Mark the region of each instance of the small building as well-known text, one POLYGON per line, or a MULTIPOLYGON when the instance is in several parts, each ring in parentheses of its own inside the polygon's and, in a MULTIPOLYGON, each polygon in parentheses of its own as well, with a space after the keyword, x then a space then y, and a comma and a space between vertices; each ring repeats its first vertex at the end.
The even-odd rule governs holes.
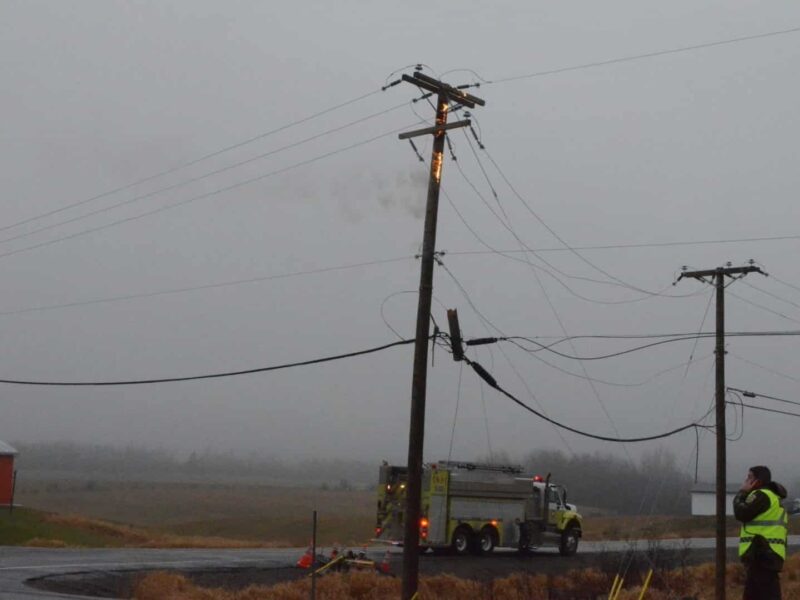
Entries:
POLYGON ((7 506, 11 505, 13 497, 14 475, 14 462, 17 452, 14 448, 0 440, 0 506, 7 506))
MULTIPOLYGON (((700 483, 694 485, 691 491, 691 512, 692 516, 703 516, 716 515, 716 489, 714 484, 700 483)), ((738 488, 729 486, 726 495, 726 515, 733 516, 733 499, 738 491, 738 488)))

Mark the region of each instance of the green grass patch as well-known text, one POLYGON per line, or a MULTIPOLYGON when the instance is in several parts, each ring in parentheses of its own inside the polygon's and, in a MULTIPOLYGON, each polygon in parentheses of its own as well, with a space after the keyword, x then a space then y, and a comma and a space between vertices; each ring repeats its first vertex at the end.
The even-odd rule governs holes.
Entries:
POLYGON ((131 541, 121 530, 88 525, 84 521, 74 524, 53 520, 53 514, 26 508, 16 508, 11 513, 5 510, 0 513, 0 545, 62 546, 107 547, 118 547, 126 545, 131 541))

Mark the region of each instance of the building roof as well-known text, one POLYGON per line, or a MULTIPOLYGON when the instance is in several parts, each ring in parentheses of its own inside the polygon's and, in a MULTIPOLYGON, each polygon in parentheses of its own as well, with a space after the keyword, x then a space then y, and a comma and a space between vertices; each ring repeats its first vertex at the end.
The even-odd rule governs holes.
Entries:
POLYGON ((8 444, 0 440, 0 456, 14 455, 18 454, 17 450, 8 444))
MULTIPOLYGON (((708 483, 698 482, 700 483, 695 483, 691 489, 691 493, 716 493, 716 487, 714 483, 708 483)), ((735 485, 728 485, 726 492, 728 494, 735 494, 739 492, 739 487, 735 485)))

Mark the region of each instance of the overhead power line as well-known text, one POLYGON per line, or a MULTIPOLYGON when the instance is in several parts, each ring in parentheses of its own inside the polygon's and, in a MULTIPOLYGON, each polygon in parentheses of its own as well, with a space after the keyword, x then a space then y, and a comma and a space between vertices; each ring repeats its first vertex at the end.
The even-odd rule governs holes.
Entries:
POLYGON ((408 104, 404 102, 394 106, 348 122, 302 139, 239 161, 224 166, 202 174, 141 194, 132 197, 61 221, 40 227, 9 237, 0 240, 0 244, 6 243, 30 236, 75 222, 125 206, 169 192, 261 160, 290 149, 298 147, 331 134, 339 132, 379 116, 384 115, 404 107, 408 104))
POLYGON ((726 401, 726 404, 730 404, 735 406, 739 406, 771 413, 781 414, 782 415, 800 417, 800 414, 791 412, 768 408, 760 406, 753 405, 742 402, 736 402, 726 401))
MULTIPOLYGON (((657 346, 670 343, 715 337, 715 333, 701 333, 694 334, 672 334, 649 336, 645 337, 667 338, 650 343, 608 354, 586 357, 571 355, 556 350, 552 347, 564 341, 582 338, 595 339, 625 339, 629 336, 571 336, 550 344, 543 344, 534 339, 522 336, 515 336, 475 338, 464 341, 467 346, 491 344, 503 341, 510 342, 526 352, 532 353, 544 350, 565 358, 576 360, 598 360, 612 358, 657 346), (515 341, 522 340, 538 346, 538 350, 533 350, 515 341)), ((736 337, 757 337, 796 336, 800 335, 800 331, 776 331, 774 332, 736 332, 726 333, 727 336, 736 337)), ((638 339, 643 336, 633 336, 638 339)))
POLYGON ((0 259, 69 240, 125 223, 131 222, 155 214, 183 206, 192 202, 224 193, 318 161, 373 142, 418 124, 414 122, 357 142, 275 170, 208 192, 193 196, 172 204, 152 209, 143 213, 114 221, 58 238, 6 252, 0 254, 0 259))
POLYGON ((699 420, 663 433, 647 436, 624 438, 598 435, 575 428, 550 418, 530 406, 500 386, 494 377, 483 368, 480 364, 465 357, 464 359, 487 384, 507 397, 527 411, 557 427, 588 438, 617 443, 632 443, 650 441, 669 437, 690 429, 702 428, 707 429, 711 427, 702 424, 702 420, 708 413, 699 420))
POLYGON ((416 339, 404 339, 398 341, 379 346, 357 351, 320 358, 278 365, 226 372, 190 376, 129 380, 107 381, 47 381, 0 379, 0 383, 18 385, 60 387, 90 387, 123 386, 168 383, 182 382, 222 378, 261 373, 322 363, 369 354, 395 347, 414 343, 416 339))
POLYGON ((564 67, 486 81, 485 84, 496 84, 558 74, 585 69, 601 67, 616 64, 635 61, 673 54, 684 53, 702 49, 734 44, 777 36, 792 34, 800 32, 800 26, 787 29, 770 31, 758 34, 725 39, 709 42, 628 56, 564 67))
POLYGON ((325 109, 249 138, 206 154, 176 166, 150 175, 121 186, 82 200, 0 227, 0 232, 83 205, 126 190, 185 169, 206 160, 301 124, 360 101, 381 92, 381 89, 377 89, 325 109))
POLYGON ((194 291, 227 287, 316 274, 353 269, 363 267, 412 260, 413 256, 400 257, 312 269, 261 276, 229 281, 215 282, 191 286, 139 293, 134 293, 110 297, 82 300, 59 304, 0 311, 0 316, 14 315, 109 303, 184 293, 194 291))
MULTIPOLYGON (((699 245, 710 245, 734 243, 750 243, 795 240, 800 240, 800 235, 786 235, 784 236, 768 236, 744 238, 728 238, 708 240, 683 240, 659 242, 624 243, 616 244, 590 245, 563 247, 547 247, 526 249, 522 250, 518 249, 481 250, 467 251, 448 251, 448 255, 484 255, 500 253, 509 254, 531 252, 569 252, 573 250, 585 251, 592 250, 601 250, 624 249, 668 247, 699 245)), ((781 282, 795 289, 800 290, 797 286, 781 282)), ((771 278, 777 280, 774 275, 770 274, 771 278)))
POLYGON ((754 392, 731 387, 726 388, 731 391, 739 393, 746 397, 750 398, 754 398, 758 397, 792 405, 800 406, 800 402, 788 400, 768 395, 756 393, 754 392))

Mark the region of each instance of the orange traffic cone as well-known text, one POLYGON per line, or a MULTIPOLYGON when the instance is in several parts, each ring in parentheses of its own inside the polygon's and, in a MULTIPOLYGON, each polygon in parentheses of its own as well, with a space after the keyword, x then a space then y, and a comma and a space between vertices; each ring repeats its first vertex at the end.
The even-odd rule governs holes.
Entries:
POLYGON ((390 554, 388 550, 385 553, 383 560, 380 564, 379 567, 380 572, 387 575, 390 571, 389 558, 390 554))
POLYGON ((300 568, 306 569, 311 567, 313 565, 314 559, 311 546, 309 546, 303 556, 297 561, 296 566, 300 568))

